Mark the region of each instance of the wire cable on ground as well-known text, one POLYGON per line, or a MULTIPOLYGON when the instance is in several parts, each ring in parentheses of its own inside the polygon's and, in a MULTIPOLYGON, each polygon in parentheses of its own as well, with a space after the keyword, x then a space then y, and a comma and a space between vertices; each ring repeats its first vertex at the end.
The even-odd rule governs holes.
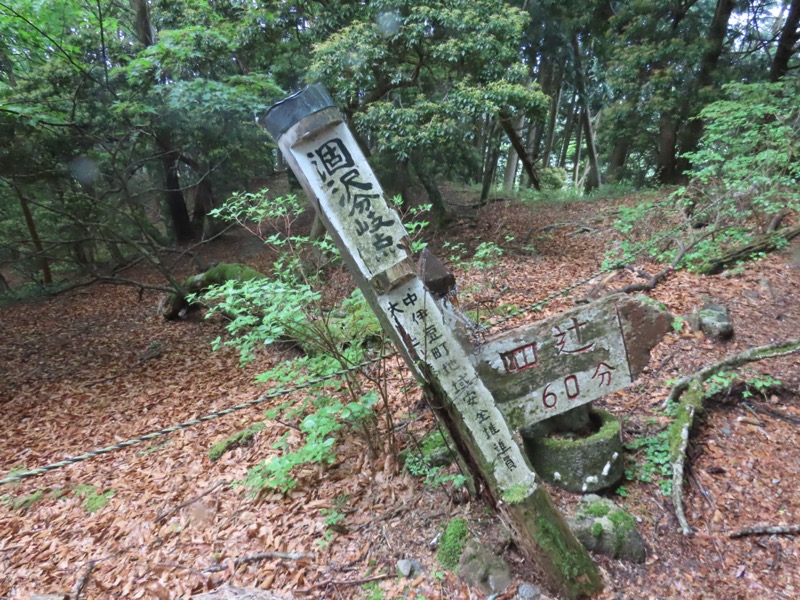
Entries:
POLYGON ((80 462, 163 436, 239 411, 300 390, 306 389, 323 382, 361 369, 369 365, 390 357, 396 353, 390 353, 368 360, 348 369, 343 369, 296 386, 272 391, 253 400, 200 417, 187 421, 103 448, 98 449, 32 470, 12 474, 0 479, 0 486, 16 482, 43 474, 80 462))
MULTIPOLYGON (((347 369, 342 369, 328 375, 311 380, 303 384, 284 389, 275 390, 250 401, 128 440, 66 459, 35 469, 12 474, 0 479, 0 486, 16 482, 43 474, 80 462, 160 437, 248 408, 252 407, 293 392, 309 388, 328 380, 360 370, 366 366, 398 354, 394 352, 389 354, 384 354, 347 369)), ((674 234, 685 225, 681 224, 665 234, 655 238, 638 250, 609 266, 600 270, 557 291, 536 302, 516 310, 497 321, 481 327, 482 333, 499 326, 516 317, 535 310, 539 310, 555 299, 601 275, 620 268, 626 264, 633 258, 645 252, 661 241, 674 234)), ((697 212, 696 217, 714 207, 720 200, 697 212)))

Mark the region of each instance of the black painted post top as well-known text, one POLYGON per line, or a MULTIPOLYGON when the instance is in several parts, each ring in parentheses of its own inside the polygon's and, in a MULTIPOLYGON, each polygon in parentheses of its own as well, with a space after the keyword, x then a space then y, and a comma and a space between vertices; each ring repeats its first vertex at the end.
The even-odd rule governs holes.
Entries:
POLYGON ((335 107, 335 103, 325 87, 318 83, 309 86, 297 92, 274 104, 267 113, 265 119, 265 125, 272 138, 277 142, 284 133, 304 118, 328 108, 335 107))

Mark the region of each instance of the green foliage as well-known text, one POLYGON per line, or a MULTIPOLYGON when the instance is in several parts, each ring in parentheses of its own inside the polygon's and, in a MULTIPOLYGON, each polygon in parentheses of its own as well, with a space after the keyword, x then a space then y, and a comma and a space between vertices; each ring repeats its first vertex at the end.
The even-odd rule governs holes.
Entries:
POLYGON ((322 397, 317 400, 318 410, 305 416, 300 423, 299 430, 304 440, 303 444, 295 450, 289 450, 285 434, 273 447, 283 453, 250 469, 243 484, 255 491, 265 487, 274 489, 284 494, 294 488, 298 482, 295 477, 296 470, 304 466, 318 464, 333 464, 336 458, 335 447, 337 433, 344 428, 356 426, 372 418, 373 410, 378 400, 377 393, 371 392, 363 396, 357 401, 344 404, 332 398, 322 397))
MULTIPOLYGON (((463 242, 453 243, 445 241, 442 248, 449 253, 448 259, 453 266, 462 270, 468 270, 473 269, 479 271, 485 271, 497 266, 504 253, 503 249, 493 241, 484 242, 480 242, 476 248, 470 253, 463 242)), ((513 238, 509 238, 507 241, 513 240, 513 238)))
POLYGON ((422 477, 425 485, 432 488, 452 484, 453 488, 458 488, 463 486, 466 482, 466 478, 461 474, 453 474, 447 473, 444 467, 431 465, 428 457, 420 454, 410 453, 404 461, 405 468, 416 477, 422 477))
POLYGON ((657 483, 662 494, 667 496, 671 494, 672 486, 672 469, 669 430, 664 430, 657 434, 638 438, 633 440, 625 445, 626 449, 630 451, 639 451, 640 459, 633 468, 626 468, 626 478, 630 480, 636 480, 648 483, 657 483))
POLYGON ((364 598, 366 600, 384 600, 385 596, 385 592, 380 588, 377 582, 368 582, 362 586, 362 589, 365 593, 364 598))
POLYGON ((796 80, 788 79, 781 83, 726 84, 723 88, 725 98, 712 103, 699 113, 705 124, 703 140, 699 150, 688 155, 695 166, 695 180, 712 188, 714 198, 724 198, 725 210, 738 212, 755 219, 759 231, 763 231, 772 215, 786 208, 797 210, 800 205, 800 193, 796 184, 800 176, 800 165, 796 160, 800 147, 800 108, 796 100, 800 90, 796 80))
POLYGON ((727 371, 723 370, 709 377, 704 383, 703 395, 707 398, 720 395, 725 396, 731 394, 735 387, 739 386, 743 388, 741 392, 742 397, 746 399, 750 398, 756 393, 764 399, 771 390, 781 386, 782 382, 768 374, 754 373, 752 376, 735 371, 727 371))
POLYGON ((307 313, 308 307, 320 299, 320 294, 306 284, 298 283, 290 284, 281 280, 259 279, 246 281, 230 280, 221 285, 213 287, 201 294, 203 301, 210 304, 207 319, 219 312, 233 318, 226 325, 226 330, 231 337, 225 340, 217 338, 212 347, 231 346, 240 351, 242 363, 254 360, 256 350, 263 345, 269 345, 288 337, 298 340, 303 334, 308 317, 307 313))
POLYGON ((466 544, 469 534, 467 522, 464 519, 456 518, 449 522, 441 538, 436 556, 439 563, 446 569, 451 570, 455 569, 466 544))

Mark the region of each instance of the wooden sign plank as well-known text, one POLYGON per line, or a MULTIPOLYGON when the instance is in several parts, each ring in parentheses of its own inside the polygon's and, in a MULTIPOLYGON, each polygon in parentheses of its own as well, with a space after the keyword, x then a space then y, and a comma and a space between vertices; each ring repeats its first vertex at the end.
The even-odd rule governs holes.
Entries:
POLYGON ((486 483, 500 511, 515 534, 519 546, 540 569, 551 589, 570 598, 594 594, 602 588, 597 570, 536 478, 459 338, 456 320, 424 287, 409 256, 406 233, 396 213, 388 207, 379 184, 327 92, 317 84, 275 105, 268 114, 265 123, 314 205, 368 302, 416 376, 436 399, 436 408, 477 479, 486 483))

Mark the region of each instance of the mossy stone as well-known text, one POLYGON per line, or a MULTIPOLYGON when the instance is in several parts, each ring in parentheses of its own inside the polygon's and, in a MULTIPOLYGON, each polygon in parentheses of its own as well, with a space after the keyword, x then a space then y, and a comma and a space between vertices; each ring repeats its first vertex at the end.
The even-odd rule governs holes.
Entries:
POLYGON ((456 518, 450 521, 440 541, 439 549, 437 553, 437 559, 444 568, 451 570, 455 569, 464 550, 469 533, 467 523, 464 519, 456 518))
POLYGON ((567 520, 576 536, 586 548, 618 559, 641 563, 646 559, 646 551, 643 540, 637 529, 634 517, 610 500, 594 495, 587 495, 583 500, 575 515, 567 520))

